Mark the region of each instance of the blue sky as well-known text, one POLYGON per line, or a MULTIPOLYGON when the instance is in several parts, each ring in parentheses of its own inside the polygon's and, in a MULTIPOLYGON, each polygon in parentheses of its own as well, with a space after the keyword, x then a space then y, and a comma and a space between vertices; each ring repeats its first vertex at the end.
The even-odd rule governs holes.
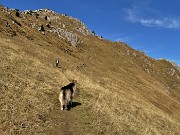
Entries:
POLYGON ((42 8, 46 8, 51 9, 59 13, 65 13, 68 15, 79 19, 86 24, 89 29, 93 31, 98 35, 102 36, 106 39, 114 41, 122 41, 126 43, 135 49, 144 51, 147 55, 152 57, 156 59, 163 58, 174 61, 180 66, 180 12, 179 8, 180 4, 180 0, 0 0, 0 4, 10 8, 16 8, 22 11, 27 9, 34 10, 42 8))

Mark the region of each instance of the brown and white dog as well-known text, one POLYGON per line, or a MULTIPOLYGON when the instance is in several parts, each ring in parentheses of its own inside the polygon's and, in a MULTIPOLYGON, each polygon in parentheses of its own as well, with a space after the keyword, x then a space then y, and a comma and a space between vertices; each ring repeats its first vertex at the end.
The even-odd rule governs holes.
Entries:
POLYGON ((72 81, 72 82, 67 85, 62 87, 60 91, 59 100, 61 104, 61 110, 65 110, 64 109, 68 110, 70 106, 71 107, 72 106, 74 94, 76 89, 76 84, 74 84, 78 82, 75 80, 72 81))

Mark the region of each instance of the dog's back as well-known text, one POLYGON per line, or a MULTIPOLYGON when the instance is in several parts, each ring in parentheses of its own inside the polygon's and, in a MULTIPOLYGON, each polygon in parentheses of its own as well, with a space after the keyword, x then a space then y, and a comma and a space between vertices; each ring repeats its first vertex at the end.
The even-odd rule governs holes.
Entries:
POLYGON ((71 93, 70 89, 63 89, 65 90, 61 90, 60 93, 59 99, 62 104, 63 102, 63 105, 68 104, 69 101, 70 103, 70 98, 72 94, 71 93))
POLYGON ((73 88, 75 85, 75 83, 71 83, 61 88, 59 98, 60 103, 61 101, 61 110, 63 110, 65 106, 65 109, 68 109, 68 107, 71 103, 72 106, 73 95, 74 97, 74 92, 73 88))
POLYGON ((75 83, 73 82, 61 88, 61 90, 63 90, 70 89, 73 93, 73 88, 75 85, 75 83))

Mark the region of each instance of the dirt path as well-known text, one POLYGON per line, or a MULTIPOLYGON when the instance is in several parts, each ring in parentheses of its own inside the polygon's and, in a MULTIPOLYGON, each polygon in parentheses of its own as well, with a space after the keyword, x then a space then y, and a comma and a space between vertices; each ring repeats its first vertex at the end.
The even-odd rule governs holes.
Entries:
POLYGON ((55 104, 54 107, 50 113, 50 118, 51 118, 53 123, 52 124, 52 128, 49 132, 49 134, 64 135, 73 135, 73 132, 71 128, 71 112, 66 110, 62 111, 61 109, 60 111, 60 104, 58 100, 57 99, 55 104))

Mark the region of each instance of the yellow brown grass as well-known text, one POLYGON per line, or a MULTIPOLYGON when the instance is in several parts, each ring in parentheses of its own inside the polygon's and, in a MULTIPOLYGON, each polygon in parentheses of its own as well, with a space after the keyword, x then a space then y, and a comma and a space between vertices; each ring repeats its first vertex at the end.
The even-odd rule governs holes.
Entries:
MULTIPOLYGON (((0 134, 56 134, 65 135, 63 134, 86 135, 104 134, 111 135, 119 134, 126 135, 133 135, 137 134, 146 135, 160 134, 169 135, 178 135, 180 130, 180 99, 178 84, 180 83, 176 76, 171 76, 164 71, 169 68, 174 68, 166 61, 157 61, 147 56, 143 53, 135 50, 123 43, 115 43, 105 40, 101 40, 96 37, 79 35, 84 42, 84 44, 74 48, 66 41, 60 39, 54 34, 47 33, 44 35, 28 26, 28 18, 30 22, 35 18, 27 14, 27 20, 20 18, 14 18, 23 24, 21 27, 13 25, 13 30, 17 32, 17 36, 12 36, 7 29, 2 26, 3 30, 0 33, 0 57, 1 61, 0 68, 0 86, 1 90, 0 99, 0 134), (79 94, 74 100, 80 104, 69 111, 60 111, 60 104, 58 100, 59 92, 61 87, 68 84, 72 80, 77 80, 78 84, 79 94), (62 63, 61 68, 56 68, 55 61, 58 57, 62 63), (151 65, 147 65, 146 61, 150 61, 151 65), (127 54, 128 49, 129 55, 127 54)), ((61 16, 62 21, 69 22, 68 29, 72 29, 73 23, 66 17, 61 16)), ((10 22, 13 21, 0 11, 0 17, 10 22)), ((41 19, 36 21, 41 24, 46 24, 45 20, 41 19)), ((175 74, 180 76, 180 74, 177 70, 175 74)))

